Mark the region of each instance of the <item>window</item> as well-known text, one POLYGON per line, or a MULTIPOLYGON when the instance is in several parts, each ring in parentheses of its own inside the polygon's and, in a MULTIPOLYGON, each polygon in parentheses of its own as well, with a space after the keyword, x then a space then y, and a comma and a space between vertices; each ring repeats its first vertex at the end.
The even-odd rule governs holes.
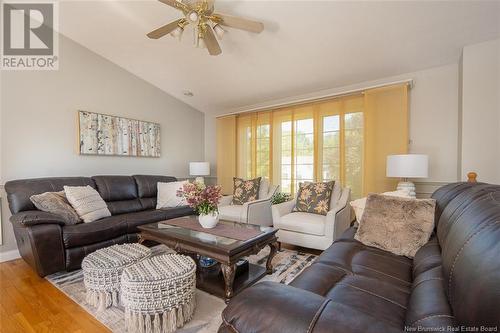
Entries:
POLYGON ((261 177, 270 178, 270 124, 257 125, 256 142, 256 177, 261 177))
MULTIPOLYGON (((272 183, 281 186, 281 191, 295 194, 300 181, 325 181, 334 180, 344 186, 351 188, 351 198, 355 199, 369 192, 383 192, 394 188, 397 180, 386 178, 385 173, 385 162, 388 154, 405 154, 408 150, 408 87, 405 83, 365 90, 362 94, 350 95, 298 106, 283 107, 277 110, 240 114, 236 116, 236 174, 241 177, 252 178, 260 176, 269 178, 272 183)), ((224 145, 218 144, 217 162, 229 164, 225 159, 224 145)), ((226 168, 227 172, 218 176, 227 182, 233 174, 234 166, 226 168)), ((234 130, 221 128, 221 133, 234 141, 234 130)))
POLYGON ((340 179, 340 115, 335 115, 333 116, 327 116, 323 117, 322 149, 322 180, 336 180, 340 179))
POLYGON ((246 178, 263 177, 269 178, 276 184, 280 185, 281 191, 287 193, 295 193, 301 182, 310 181, 327 181, 334 180, 346 186, 351 186, 354 195, 359 196, 362 192, 363 136, 363 119, 362 104, 335 100, 310 106, 304 106, 288 110, 281 110, 274 113, 243 115, 238 120, 238 130, 240 141, 238 145, 239 155, 238 176, 246 178), (348 109, 355 112, 344 112, 348 109))
POLYGON ((295 175, 294 180, 294 189, 298 189, 298 184, 302 182, 314 180, 314 128, 313 118, 308 118, 310 119, 295 120, 295 130, 294 161, 294 171, 295 175))
POLYGON ((349 113, 344 115, 344 133, 345 175, 344 179, 345 185, 351 188, 351 196, 354 198, 360 198, 363 194, 362 177, 363 167, 363 132, 364 124, 362 112, 357 112, 355 113, 349 113))

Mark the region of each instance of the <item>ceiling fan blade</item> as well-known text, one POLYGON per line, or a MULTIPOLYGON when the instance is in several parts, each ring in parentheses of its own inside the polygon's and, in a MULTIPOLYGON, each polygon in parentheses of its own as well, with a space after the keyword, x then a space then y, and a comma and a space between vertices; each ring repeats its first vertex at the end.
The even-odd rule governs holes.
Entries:
POLYGON ((183 3, 182 1, 172 0, 157 0, 159 1, 174 8, 179 9, 183 11, 189 11, 190 9, 188 5, 183 3))
POLYGON ((178 27, 179 23, 183 20, 185 20, 182 18, 175 21, 169 23, 147 34, 148 37, 152 39, 157 39, 164 36, 168 34, 178 27))
POLYGON ((216 39, 215 35, 211 27, 207 25, 205 25, 204 32, 204 40, 209 53, 209 54, 213 56, 218 55, 222 53, 222 51, 219 44, 216 39))
POLYGON ((243 18, 219 13, 215 13, 213 16, 221 21, 219 23, 222 25, 234 28, 248 31, 256 33, 259 33, 263 31, 264 27, 263 23, 243 18))

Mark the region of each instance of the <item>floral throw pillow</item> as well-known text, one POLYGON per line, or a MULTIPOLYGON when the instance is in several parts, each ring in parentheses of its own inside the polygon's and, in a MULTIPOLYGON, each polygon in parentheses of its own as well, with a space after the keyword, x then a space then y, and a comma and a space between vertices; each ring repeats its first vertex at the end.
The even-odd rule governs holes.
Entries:
POLYGON ((261 177, 256 178, 251 180, 242 180, 244 179, 234 177, 233 180, 234 185, 232 205, 242 205, 247 202, 257 200, 261 181, 261 177))
POLYGON ((294 212, 304 212, 325 215, 327 214, 330 208, 330 201, 334 186, 334 180, 329 182, 319 182, 315 183, 309 182, 299 184, 299 189, 295 207, 294 208, 294 212))

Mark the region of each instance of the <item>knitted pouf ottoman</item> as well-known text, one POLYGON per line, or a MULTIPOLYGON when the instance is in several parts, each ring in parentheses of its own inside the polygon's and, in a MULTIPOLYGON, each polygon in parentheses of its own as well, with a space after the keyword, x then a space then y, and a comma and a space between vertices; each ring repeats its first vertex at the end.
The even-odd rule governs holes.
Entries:
POLYGON ((137 244, 122 244, 120 245, 114 245, 106 248, 100 249, 86 256, 82 262, 82 266, 84 277, 84 282, 87 292, 86 297, 87 303, 97 308, 101 311, 112 305, 118 305, 119 301, 120 284, 122 272, 126 267, 146 258, 151 255, 151 250, 143 245, 137 244))
POLYGON ((170 333, 181 327, 192 318, 195 307, 196 273, 196 265, 190 257, 176 254, 165 254, 149 258, 125 269, 122 275, 122 303, 125 308, 125 323, 128 332, 153 332, 170 333))

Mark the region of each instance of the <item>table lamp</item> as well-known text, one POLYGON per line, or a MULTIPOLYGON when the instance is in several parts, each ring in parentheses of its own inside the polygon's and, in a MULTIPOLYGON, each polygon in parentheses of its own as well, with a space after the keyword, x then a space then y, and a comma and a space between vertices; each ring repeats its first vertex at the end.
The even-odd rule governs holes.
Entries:
POLYGON ((420 154, 405 154, 403 155, 391 155, 387 156, 386 175, 388 177, 400 178, 402 180, 398 183, 397 190, 405 190, 409 191, 409 195, 416 198, 415 185, 408 178, 428 178, 428 156, 420 154))
POLYGON ((191 162, 189 163, 189 167, 190 175, 192 176, 196 176, 196 177, 195 181, 204 184, 204 178, 201 176, 206 176, 210 175, 210 163, 208 162, 191 162))

